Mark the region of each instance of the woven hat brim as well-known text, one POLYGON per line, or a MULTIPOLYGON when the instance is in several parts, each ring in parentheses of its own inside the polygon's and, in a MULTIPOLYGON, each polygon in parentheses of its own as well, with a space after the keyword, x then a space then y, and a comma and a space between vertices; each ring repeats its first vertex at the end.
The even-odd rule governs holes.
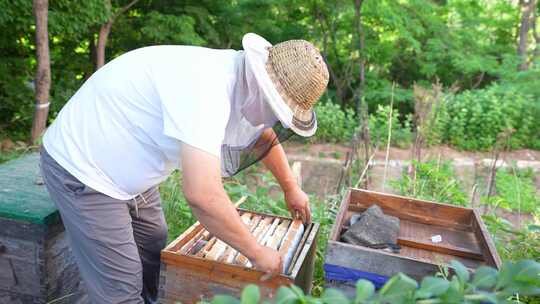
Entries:
POLYGON ((303 137, 308 137, 315 134, 317 127, 316 116, 311 108, 309 111, 302 111, 292 108, 287 101, 287 97, 281 94, 266 67, 268 56, 268 48, 272 46, 269 42, 262 37, 253 33, 249 33, 243 36, 242 43, 246 58, 246 63, 255 75, 256 80, 264 94, 266 99, 276 116, 285 127, 291 129, 297 134, 303 137), (302 127, 309 122, 309 127, 302 127))

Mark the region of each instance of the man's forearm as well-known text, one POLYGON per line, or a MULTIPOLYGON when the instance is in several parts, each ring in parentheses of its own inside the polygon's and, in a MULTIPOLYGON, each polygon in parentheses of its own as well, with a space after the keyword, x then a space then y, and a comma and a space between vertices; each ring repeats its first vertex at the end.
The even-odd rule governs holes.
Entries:
POLYGON ((206 227, 208 231, 233 247, 251 259, 257 254, 256 250, 260 247, 243 222, 242 222, 238 213, 228 197, 223 187, 221 180, 219 159, 188 145, 182 145, 183 186, 184 194, 198 220, 206 227))
POLYGON ((247 256, 250 260, 254 258, 260 246, 242 221, 236 209, 224 192, 223 195, 219 194, 215 195, 208 195, 204 202, 190 202, 190 205, 196 217, 208 231, 237 250, 247 256))
MULTIPOLYGON (((295 187, 298 187, 297 182, 291 170, 284 150, 281 144, 275 144, 271 149, 262 161, 265 167, 269 169, 277 180, 284 192, 288 191, 295 187)), ((260 140, 264 140, 269 142, 274 140, 276 135, 272 129, 267 129, 263 134, 260 140)))

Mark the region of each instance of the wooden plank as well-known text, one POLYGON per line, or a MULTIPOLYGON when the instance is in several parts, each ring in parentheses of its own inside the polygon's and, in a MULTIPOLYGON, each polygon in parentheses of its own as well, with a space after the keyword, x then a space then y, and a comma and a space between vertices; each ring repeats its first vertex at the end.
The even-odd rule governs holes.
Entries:
POLYGON ((349 208, 349 202, 351 198, 351 190, 350 188, 344 196, 340 206, 333 226, 331 232, 329 236, 329 240, 338 241, 340 237, 341 233, 341 228, 344 222, 344 219, 347 212, 349 208))
POLYGON ((302 172, 302 164, 300 161, 296 161, 292 163, 291 170, 296 181, 299 187, 302 187, 302 183, 303 185, 301 170, 302 172))
POLYGON ((490 236, 489 232, 484 224, 480 215, 477 210, 473 210, 474 217, 473 224, 473 229, 482 246, 484 258, 487 264, 500 270, 502 263, 492 239, 490 236))
POLYGON ((300 225, 303 225, 301 221, 302 220, 294 220, 289 227, 287 231, 279 248, 279 252, 283 257, 288 251, 290 246, 291 246, 294 239, 300 227, 300 225))
POLYGON ((400 237, 398 240, 398 244, 404 246, 423 249, 430 251, 442 253, 454 256, 457 256, 481 261, 485 260, 482 254, 465 248, 455 247, 450 245, 429 243, 427 242, 422 242, 415 239, 406 238, 400 237))
MULTIPOLYGON (((178 251, 181 247, 191 240, 200 230, 204 228, 199 221, 197 221, 183 233, 167 246, 164 250, 174 251, 178 251)), ((234 205, 235 207, 239 207, 247 198, 247 196, 242 196, 234 205)))
POLYGON ((279 287, 279 286, 291 284, 292 278, 288 276, 282 275, 273 276, 271 279, 263 282, 260 280, 266 273, 253 268, 248 268, 231 264, 226 264, 211 260, 203 259, 198 257, 181 255, 166 251, 163 251, 161 257, 163 262, 169 266, 171 265, 178 266, 184 269, 189 269, 202 274, 211 275, 213 281, 219 278, 211 274, 218 272, 225 274, 238 280, 239 279, 243 281, 243 282, 261 284, 268 286, 279 287))
POLYGON ((314 242, 315 242, 317 235, 318 237, 318 232, 320 225, 317 223, 312 223, 305 229, 304 234, 305 238, 302 238, 306 241, 301 241, 301 245, 298 248, 297 252, 299 253, 297 257, 293 258, 293 262, 291 264, 290 272, 293 277, 296 277, 302 266, 302 263, 305 259, 311 247, 315 246, 314 242))
POLYGON ((267 246, 275 250, 277 250, 283 239, 290 225, 291 221, 289 220, 283 220, 276 229, 274 233, 267 246))
MULTIPOLYGON (((212 247, 205 257, 208 259, 217 260, 223 255, 225 251, 228 246, 229 245, 220 239, 218 239, 214 245, 212 247)), ((252 215, 253 214, 246 212, 241 215, 241 219, 244 224, 249 227, 249 224, 251 220, 252 215)))
MULTIPOLYGON (((219 261, 227 263, 231 263, 236 255, 237 254, 237 250, 236 250, 230 246, 228 246, 225 251, 223 255, 219 259, 219 261)), ((249 223, 249 229, 252 234, 261 221, 261 216, 259 215, 254 215, 250 222, 249 223)))
POLYGON ((204 230, 201 230, 199 234, 198 234, 194 237, 187 243, 183 246, 181 248, 178 252, 178 253, 183 254, 188 254, 198 246, 199 242, 206 241, 210 238, 210 234, 207 230, 203 229, 204 230))
MULTIPOLYGON (((269 229, 273 220, 275 220, 271 217, 268 216, 263 219, 254 232, 254 236, 257 240, 259 244, 262 240, 262 239, 266 233, 269 229)), ((245 265, 249 262, 248 261, 247 257, 246 257, 240 253, 239 252, 237 256, 234 260, 234 263, 240 265, 245 265)))
POLYGON ((311 224, 306 227, 305 227, 303 235, 298 246, 298 248, 293 257, 290 264, 289 269, 285 272, 286 274, 293 273, 293 271, 296 265, 304 247, 304 245, 310 236, 309 230, 313 227, 313 224, 311 224))
POLYGON ((295 284, 303 290, 305 294, 311 294, 314 272, 315 263, 317 247, 317 241, 319 233, 320 224, 316 223, 313 223, 312 227, 307 229, 311 235, 308 239, 305 246, 309 247, 307 253, 304 258, 299 258, 298 261, 301 261, 301 265, 298 271, 293 277, 295 278, 295 284))
POLYGON ((483 260, 482 255, 482 251, 478 240, 472 231, 464 231, 441 226, 418 223, 407 220, 401 220, 398 241, 399 244, 406 245, 410 247, 422 248, 428 250, 468 258, 483 260), (441 238, 439 243, 432 243, 431 238, 435 235, 439 235, 441 238))
MULTIPOLYGON (((226 294, 239 297, 244 287, 251 282, 246 282, 243 278, 223 271, 217 270, 206 272, 196 271, 190 268, 177 267, 173 265, 169 265, 167 271, 160 281, 160 294, 159 303, 177 303, 180 301, 183 303, 198 303, 201 301, 210 301, 216 294, 226 294)), ((268 286, 263 282, 258 283, 263 300, 272 297, 275 293, 275 284, 268 286)), ((290 285, 288 279, 284 285, 290 285)))
POLYGON ((197 234, 204 228, 200 223, 196 223, 193 225, 184 232, 177 238, 167 246, 164 250, 171 251, 178 251, 182 246, 188 242, 197 234))
POLYGON ((197 257, 204 257, 211 249, 217 241, 218 240, 216 237, 212 237, 208 242, 200 251, 195 254, 193 254, 197 257))
POLYGON ((361 211, 375 204, 379 205, 382 209, 384 213, 406 219, 426 224, 432 224, 462 229, 470 229, 473 219, 473 214, 472 209, 468 208, 415 199, 394 195, 358 189, 352 189, 351 194, 349 210, 356 211, 361 211))
POLYGON ((277 218, 275 218, 272 223, 270 227, 266 233, 264 235, 260 243, 261 245, 266 246, 270 243, 271 237, 274 233, 281 219, 277 218))
MULTIPOLYGON (((270 243, 272 239, 272 237, 278 225, 283 219, 278 218, 274 218, 268 230, 262 235, 261 240, 259 243, 264 246, 269 246, 270 243)), ((245 258, 245 261, 243 258, 241 262, 244 263, 239 265, 246 265, 247 267, 251 267, 252 265, 250 261, 246 258, 243 256, 241 256, 245 258)))
POLYGON ((328 241, 325 259, 325 264, 330 264, 347 268, 355 269, 367 272, 390 277, 400 272, 402 272, 420 281, 425 275, 433 275, 439 270, 438 265, 420 260, 405 257, 385 251, 356 246, 340 242, 328 241))

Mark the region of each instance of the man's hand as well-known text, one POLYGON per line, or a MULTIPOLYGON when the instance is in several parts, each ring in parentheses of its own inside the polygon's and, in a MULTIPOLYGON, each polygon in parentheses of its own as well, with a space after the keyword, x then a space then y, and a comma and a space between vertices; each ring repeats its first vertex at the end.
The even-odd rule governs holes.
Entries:
MULTIPOLYGON (((284 192, 287 206, 293 218, 300 217, 304 223, 311 223, 311 213, 309 205, 309 198, 300 188, 289 166, 285 153, 281 145, 274 145, 263 160, 264 165, 273 173, 284 192)), ((264 131, 259 140, 270 142, 274 142, 276 139, 276 135, 272 129, 268 129, 264 131)))
POLYGON ((290 211, 293 218, 297 218, 297 214, 301 218, 303 222, 307 224, 311 222, 311 212, 309 203, 309 199, 308 195, 304 192, 298 186, 290 189, 284 192, 285 198, 286 203, 289 211, 290 211))
POLYGON ((255 254, 249 259, 256 268, 267 273, 272 276, 280 274, 282 272, 283 264, 283 259, 281 255, 277 251, 265 246, 260 246, 254 253, 255 254))

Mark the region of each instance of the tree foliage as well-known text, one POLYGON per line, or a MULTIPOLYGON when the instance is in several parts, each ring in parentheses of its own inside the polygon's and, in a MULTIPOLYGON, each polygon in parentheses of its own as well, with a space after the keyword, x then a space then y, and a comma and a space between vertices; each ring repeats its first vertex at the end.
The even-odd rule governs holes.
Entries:
MULTIPOLYGON (((457 86, 460 92, 485 88, 497 83, 504 89, 510 88, 526 95, 525 106, 530 107, 540 101, 540 65, 534 51, 540 47, 530 42, 526 54, 529 61, 528 69, 521 71, 517 68, 521 62, 517 50, 517 42, 521 17, 519 4, 505 0, 399 0, 363 1, 360 20, 365 46, 361 54, 359 50, 354 1, 348 0, 325 1, 319 0, 282 0, 203 1, 140 0, 114 21, 107 43, 107 61, 131 49, 154 44, 191 44, 219 48, 241 49, 241 37, 248 32, 257 32, 273 43, 289 39, 303 38, 314 42, 325 56, 330 68, 331 80, 327 96, 343 109, 355 109, 355 95, 360 80, 359 57, 365 62, 365 87, 361 91, 372 113, 381 105, 389 104, 392 83, 396 82, 395 103, 402 120, 414 110, 413 84, 426 85, 439 81, 444 87, 457 86)), ((100 28, 109 19, 115 8, 127 6, 128 0, 113 0, 109 9, 107 0, 72 1, 60 0, 50 2, 49 23, 52 72, 51 119, 79 86, 94 71, 93 46, 100 28)), ((0 0, 0 51, 2 58, 0 65, 0 133, 8 133, 16 138, 25 137, 30 124, 33 101, 32 85, 35 67, 34 23, 29 2, 0 0)), ((529 41, 533 41, 533 28, 531 28, 529 41)))

